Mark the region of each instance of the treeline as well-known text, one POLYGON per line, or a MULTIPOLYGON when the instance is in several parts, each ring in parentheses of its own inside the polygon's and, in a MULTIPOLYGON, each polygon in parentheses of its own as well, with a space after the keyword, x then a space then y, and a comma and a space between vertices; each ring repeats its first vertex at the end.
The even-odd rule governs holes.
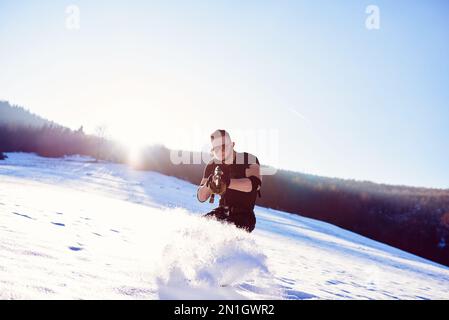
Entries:
POLYGON ((99 160, 105 160, 118 162, 122 162, 125 158, 126 154, 125 149, 121 146, 100 136, 84 134, 82 126, 78 130, 74 130, 64 127, 30 112, 24 108, 16 105, 12 105, 6 101, 0 101, 0 160, 5 157, 4 152, 32 152, 45 157, 61 157, 65 155, 69 155, 78 154, 91 156, 99 160))
POLYGON ((0 101, 0 125, 8 125, 13 124, 17 126, 24 126, 41 127, 45 125, 52 125, 56 126, 56 124, 33 113, 20 106, 16 105, 12 105, 7 101, 0 101))
POLYGON ((288 171, 281 170, 274 176, 265 176, 263 191, 265 195, 259 202, 260 205, 297 213, 309 217, 325 221, 368 237, 418 255, 444 264, 449 265, 449 190, 443 190, 395 186, 350 180, 325 178, 288 171))
POLYGON ((50 124, 41 127, 10 125, 0 125, 0 153, 11 152, 32 152, 45 157, 62 157, 66 155, 73 155, 77 154, 90 156, 100 160, 104 160, 116 162, 123 162, 126 157, 125 150, 117 144, 104 138, 93 135, 85 135, 81 128, 78 130, 71 130, 67 128, 50 124))

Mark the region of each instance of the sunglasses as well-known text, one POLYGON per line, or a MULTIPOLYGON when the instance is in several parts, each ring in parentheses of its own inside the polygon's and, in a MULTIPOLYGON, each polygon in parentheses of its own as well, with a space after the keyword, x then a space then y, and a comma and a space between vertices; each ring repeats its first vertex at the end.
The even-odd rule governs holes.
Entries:
POLYGON ((222 148, 226 149, 225 150, 230 148, 232 146, 229 144, 222 144, 224 145, 213 146, 215 147, 211 148, 211 152, 218 152, 224 149, 222 148))

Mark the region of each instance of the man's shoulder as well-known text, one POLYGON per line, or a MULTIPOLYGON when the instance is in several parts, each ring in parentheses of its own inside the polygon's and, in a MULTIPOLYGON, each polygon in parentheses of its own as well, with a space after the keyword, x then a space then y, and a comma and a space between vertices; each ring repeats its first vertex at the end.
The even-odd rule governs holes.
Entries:
POLYGON ((260 165, 259 161, 257 157, 257 156, 254 155, 250 153, 248 153, 248 164, 256 164, 260 165))
POLYGON ((246 152, 237 152, 236 155, 236 163, 239 164, 246 164, 250 165, 252 164, 256 164, 260 165, 258 158, 254 155, 250 153, 246 152))
POLYGON ((210 166, 216 164, 216 162, 215 158, 211 158, 206 164, 206 166, 210 166))

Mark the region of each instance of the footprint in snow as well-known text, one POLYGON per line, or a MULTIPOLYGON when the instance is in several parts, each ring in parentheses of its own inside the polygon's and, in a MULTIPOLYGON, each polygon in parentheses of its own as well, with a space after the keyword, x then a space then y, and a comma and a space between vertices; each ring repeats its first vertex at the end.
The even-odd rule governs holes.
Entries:
POLYGON ((330 280, 326 281, 326 284, 331 285, 335 285, 342 284, 342 282, 337 280, 330 280))
POLYGON ((291 284, 293 284, 296 283, 292 280, 288 278, 282 277, 281 276, 280 280, 286 283, 291 284))
POLYGON ((13 214, 26 218, 33 220, 35 220, 35 219, 25 214, 21 214, 16 212, 12 212, 13 214))
POLYGON ((52 222, 51 223, 55 225, 64 227, 66 225, 64 223, 52 222))
POLYGON ((286 299, 303 300, 318 298, 315 295, 300 291, 290 289, 286 289, 286 299))

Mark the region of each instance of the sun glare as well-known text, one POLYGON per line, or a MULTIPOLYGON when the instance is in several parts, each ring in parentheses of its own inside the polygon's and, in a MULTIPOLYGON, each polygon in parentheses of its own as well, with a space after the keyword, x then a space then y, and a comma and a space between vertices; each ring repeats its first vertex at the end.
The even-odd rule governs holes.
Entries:
POLYGON ((133 167, 138 168, 143 165, 143 155, 146 147, 150 146, 153 143, 151 138, 147 136, 143 139, 142 135, 134 134, 135 130, 123 130, 123 131, 111 133, 111 138, 117 141, 122 145, 126 152, 126 160, 129 165, 133 167))
POLYGON ((127 148, 127 163, 133 167, 136 168, 142 167, 143 163, 144 146, 131 146, 127 148))

